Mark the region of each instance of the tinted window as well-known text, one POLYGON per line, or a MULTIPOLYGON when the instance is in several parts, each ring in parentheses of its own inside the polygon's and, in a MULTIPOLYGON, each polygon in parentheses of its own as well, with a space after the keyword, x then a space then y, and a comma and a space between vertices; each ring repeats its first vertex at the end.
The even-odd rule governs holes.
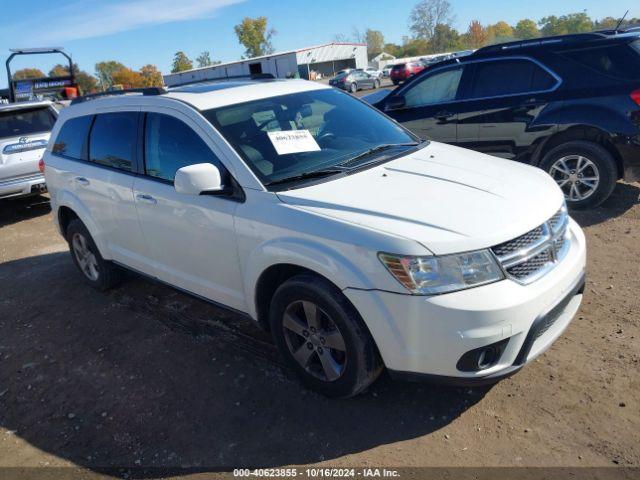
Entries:
POLYGON ((103 165, 131 172, 136 145, 138 112, 118 112, 116 113, 106 113, 97 115, 91 132, 89 145, 90 149, 90 161, 103 165))
POLYGON ((34 133, 47 132, 51 130, 55 122, 55 118, 49 108, 38 108, 18 110, 14 111, 0 112, 0 138, 28 135, 34 133))
POLYGON ((83 159, 82 151, 91 123, 93 116, 83 116, 70 119, 64 123, 56 139, 52 149, 52 153, 76 159, 83 159))
POLYGON ((145 170, 147 175, 169 181, 173 181, 177 170, 185 166, 202 163, 212 163, 220 168, 220 164, 217 158, 206 144, 188 125, 173 117, 166 115, 148 112, 145 129, 145 170))
POLYGON ((556 80, 547 72, 535 63, 527 60, 513 59, 515 60, 504 60, 481 62, 476 63, 475 73, 471 88, 470 98, 482 98, 525 93, 550 89, 556 84, 556 80))
POLYGON ((412 107, 450 101, 455 99, 461 79, 463 68, 461 67, 447 70, 428 76, 418 83, 405 94, 406 107, 412 107))
POLYGON ((640 76, 640 40, 627 45, 617 45, 606 47, 581 49, 562 52, 564 56, 589 68, 603 74, 618 78, 637 80, 640 76))

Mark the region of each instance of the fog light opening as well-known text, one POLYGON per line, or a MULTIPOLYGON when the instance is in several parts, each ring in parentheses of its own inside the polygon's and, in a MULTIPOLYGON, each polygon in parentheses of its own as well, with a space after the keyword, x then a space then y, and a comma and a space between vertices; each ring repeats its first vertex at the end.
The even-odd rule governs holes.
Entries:
POLYGON ((464 354, 457 363, 458 370, 466 372, 476 372, 490 368, 498 363, 510 339, 505 339, 498 342, 472 350, 464 354))

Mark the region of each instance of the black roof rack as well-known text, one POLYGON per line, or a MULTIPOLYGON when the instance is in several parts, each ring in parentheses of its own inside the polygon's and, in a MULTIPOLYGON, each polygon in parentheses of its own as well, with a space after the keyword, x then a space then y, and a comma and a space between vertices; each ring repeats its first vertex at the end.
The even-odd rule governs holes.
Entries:
POLYGON ((556 44, 595 40, 606 38, 606 35, 601 32, 594 32, 588 33, 553 36, 536 39, 524 40, 491 45, 478 49, 474 54, 497 52, 513 49, 535 47, 556 44))
POLYGON ((101 97, 123 95, 133 93, 140 93, 144 96, 151 96, 162 95, 168 91, 163 87, 146 87, 144 88, 138 88, 118 90, 112 90, 81 96, 72 100, 71 105, 82 103, 86 101, 101 97))

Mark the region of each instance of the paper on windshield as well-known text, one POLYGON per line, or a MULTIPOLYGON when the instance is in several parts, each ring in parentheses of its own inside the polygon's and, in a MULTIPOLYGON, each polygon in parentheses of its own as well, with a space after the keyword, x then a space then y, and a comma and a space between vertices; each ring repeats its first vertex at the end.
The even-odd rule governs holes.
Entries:
POLYGON ((321 149, 312 135, 308 130, 293 130, 289 131, 283 131, 267 132, 268 136, 274 147, 278 155, 282 155, 315 151, 320 151, 321 149))

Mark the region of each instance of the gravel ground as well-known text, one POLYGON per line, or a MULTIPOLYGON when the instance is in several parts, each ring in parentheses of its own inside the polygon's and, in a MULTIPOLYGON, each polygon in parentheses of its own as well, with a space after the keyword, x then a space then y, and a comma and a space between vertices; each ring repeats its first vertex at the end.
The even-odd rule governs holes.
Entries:
POLYGON ((245 466, 321 465, 362 467, 367 466, 640 466, 640 341, 640 267, 640 186, 621 183, 605 205, 591 212, 573 215, 586 230, 588 242, 588 282, 584 302, 572 325, 547 353, 513 377, 487 389, 462 389, 394 382, 384 377, 361 396, 348 400, 330 400, 304 390, 281 364, 268 337, 248 321, 151 281, 133 276, 115 290, 101 294, 85 286, 53 224, 46 197, 0 202, 0 467, 75 466, 90 474, 111 466, 196 467, 204 470, 245 466))

